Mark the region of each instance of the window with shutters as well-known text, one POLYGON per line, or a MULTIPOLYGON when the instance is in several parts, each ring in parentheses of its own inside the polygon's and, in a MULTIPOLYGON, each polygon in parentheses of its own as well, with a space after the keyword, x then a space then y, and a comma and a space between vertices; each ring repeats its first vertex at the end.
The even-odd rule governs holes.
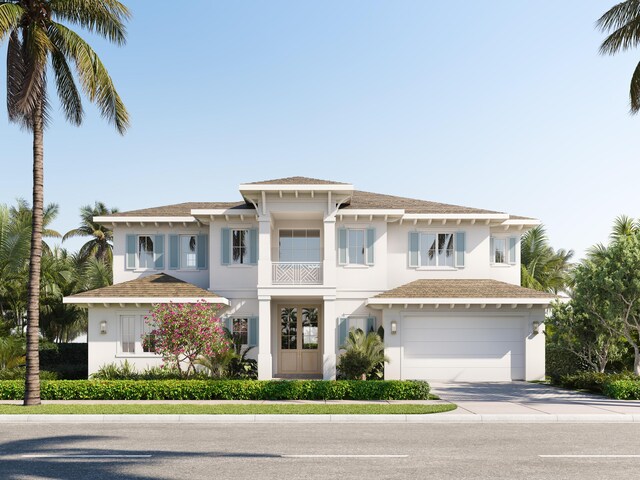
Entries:
POLYGON ((232 229, 231 260, 231 264, 245 264, 249 263, 248 234, 248 229, 232 229))
POLYGON ((426 267, 454 267, 454 233, 420 233, 419 249, 418 253, 419 257, 419 266, 426 267))
POLYGON ((141 269, 155 269, 154 246, 154 242, 152 236, 140 235, 137 238, 136 264, 136 268, 141 269))
POLYGON ((492 265, 512 265, 516 263, 516 254, 518 238, 516 237, 510 237, 492 236, 490 239, 490 261, 492 265))
POLYGON ((244 345, 248 344, 248 318, 231 318, 231 331, 234 343, 239 343, 240 345, 244 345))
POLYGON ((197 269, 197 246, 197 235, 180 235, 180 269, 197 269))

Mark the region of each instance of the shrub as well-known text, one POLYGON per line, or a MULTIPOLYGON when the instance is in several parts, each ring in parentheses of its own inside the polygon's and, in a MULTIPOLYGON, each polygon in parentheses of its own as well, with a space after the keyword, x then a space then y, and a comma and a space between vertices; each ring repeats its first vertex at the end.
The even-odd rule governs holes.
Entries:
MULTIPOLYGON (((103 381, 91 380, 59 381, 43 381, 41 385, 41 398, 45 400, 323 400, 327 399, 364 400, 421 400, 428 399, 430 388, 427 382, 419 381, 325 381, 303 380, 280 381, 230 380, 141 380, 136 381, 124 380, 103 381)), ((24 381, 0 381, 0 400, 18 400, 24 397, 24 381)))
POLYGON ((546 365, 546 374, 555 384, 559 381, 561 377, 575 374, 586 371, 587 367, 579 357, 573 353, 552 342, 548 342, 545 347, 546 365))
POLYGON ((354 350, 349 350, 340 356, 338 368, 345 378, 349 380, 360 380, 371 368, 371 361, 364 353, 354 350))
POLYGON ((362 329, 352 329, 349 332, 344 346, 343 347, 346 351, 341 357, 338 366, 341 375, 349 379, 361 379, 365 380, 372 371, 382 363, 390 361, 384 354, 384 344, 380 336, 376 333, 372 331, 366 334, 362 329))
POLYGON ((184 379, 207 379, 207 375, 203 373, 193 375, 186 377, 184 373, 175 369, 156 367, 148 368, 140 372, 136 370, 135 366, 126 361, 123 363, 112 363, 101 366, 98 371, 91 375, 91 378, 95 380, 167 380, 171 379, 175 380, 184 379))
POLYGON ((62 343, 58 344, 44 341, 40 343, 40 365, 41 369, 55 372, 60 379, 86 379, 88 375, 88 345, 85 343, 62 343))
MULTIPOLYGON (((24 380, 26 371, 25 368, 14 368, 10 369, 0 370, 0 380, 24 380)), ((53 372, 44 370, 40 370, 40 380, 57 380, 58 376, 57 376, 56 372, 53 372)))
POLYGON ((601 373, 592 371, 590 372, 582 372, 572 375, 566 375, 561 377, 557 384, 567 388, 585 390, 596 393, 604 393, 604 386, 611 382, 621 380, 633 380, 639 378, 628 372, 616 374, 601 373))
POLYGON ((624 380, 613 380, 608 382, 603 385, 603 393, 609 397, 617 399, 640 400, 640 379, 636 378, 635 380, 630 379, 624 380))

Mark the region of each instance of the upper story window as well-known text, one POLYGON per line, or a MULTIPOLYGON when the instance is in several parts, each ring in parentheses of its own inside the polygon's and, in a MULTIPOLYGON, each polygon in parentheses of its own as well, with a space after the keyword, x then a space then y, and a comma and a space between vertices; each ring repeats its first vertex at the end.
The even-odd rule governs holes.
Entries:
POLYGON ((492 264, 510 264, 512 265, 516 263, 516 249, 518 240, 517 237, 494 237, 492 236, 490 240, 490 260, 492 264))
POLYGON ((197 269, 197 251, 198 243, 196 235, 180 235, 180 269, 197 269))
POLYGON ((158 270, 164 268, 164 235, 139 235, 131 234, 126 236, 125 269, 153 269, 158 270))
POLYGON ((279 231, 279 262, 320 262, 321 258, 321 253, 320 230, 316 229, 285 229, 279 231))
POLYGON ((437 267, 459 268, 464 267, 465 241, 465 232, 459 232, 441 233, 437 232, 409 232, 409 267, 437 267))
POLYGON ((338 260, 340 265, 374 265, 374 260, 375 228, 340 228, 338 231, 338 260))
POLYGON ((258 234, 257 229, 245 228, 223 228, 221 231, 221 263, 224 265, 253 265, 257 263, 258 253, 258 234))

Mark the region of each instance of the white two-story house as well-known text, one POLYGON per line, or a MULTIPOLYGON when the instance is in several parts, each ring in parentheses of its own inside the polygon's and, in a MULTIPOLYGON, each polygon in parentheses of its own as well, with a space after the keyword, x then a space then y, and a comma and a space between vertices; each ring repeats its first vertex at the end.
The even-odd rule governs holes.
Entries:
POLYGON ((371 331, 383 326, 386 355, 385 378, 460 381, 498 381, 543 379, 545 373, 543 315, 552 295, 520 287, 520 239, 524 231, 540 223, 536 220, 498 212, 359 191, 350 184, 299 177, 240 184, 241 202, 184 203, 96 217, 94 221, 112 226, 114 234, 113 276, 115 285, 64 298, 66 302, 88 307, 89 372, 95 372, 102 365, 127 360, 140 369, 162 363, 157 355, 144 349, 142 339, 148 329, 144 320, 152 303, 205 301, 222 305, 221 315, 229 329, 243 336, 258 364, 259 378, 335 378, 337 359, 350 327, 371 331))

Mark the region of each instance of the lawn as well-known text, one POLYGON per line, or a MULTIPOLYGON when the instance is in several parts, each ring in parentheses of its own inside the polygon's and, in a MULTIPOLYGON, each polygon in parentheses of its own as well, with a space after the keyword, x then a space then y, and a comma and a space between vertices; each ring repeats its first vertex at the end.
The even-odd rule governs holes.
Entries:
POLYGON ((172 414, 176 415, 197 414, 234 414, 238 415, 273 414, 344 414, 350 415, 361 414, 428 414, 445 412, 456 409, 456 405, 452 404, 421 405, 415 404, 284 404, 280 405, 272 404, 226 404, 204 405, 182 404, 76 404, 49 404, 40 406, 28 407, 17 405, 0 405, 0 414, 97 414, 101 415, 118 414, 172 414))

